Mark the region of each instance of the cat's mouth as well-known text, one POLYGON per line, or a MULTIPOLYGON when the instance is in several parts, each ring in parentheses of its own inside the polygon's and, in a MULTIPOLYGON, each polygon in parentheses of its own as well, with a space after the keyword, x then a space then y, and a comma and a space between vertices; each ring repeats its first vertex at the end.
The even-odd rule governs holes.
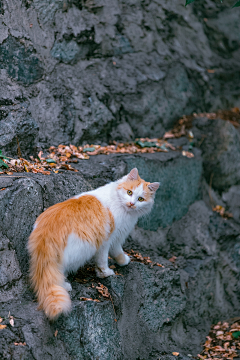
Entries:
POLYGON ((125 204, 127 205, 127 207, 131 209, 136 209, 136 207, 133 203, 129 202, 125 204))

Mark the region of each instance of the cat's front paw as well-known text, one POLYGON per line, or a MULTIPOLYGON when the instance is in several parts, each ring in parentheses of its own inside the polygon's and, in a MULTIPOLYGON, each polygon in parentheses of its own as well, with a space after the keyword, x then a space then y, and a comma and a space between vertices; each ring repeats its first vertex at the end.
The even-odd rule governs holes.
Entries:
POLYGON ((116 257, 115 256, 115 261, 116 261, 118 265, 123 266, 128 265, 131 260, 129 256, 127 254, 123 253, 121 253, 121 254, 116 257))
POLYGON ((95 268, 95 269, 97 277, 101 278, 105 278, 109 276, 115 275, 114 271, 111 269, 110 268, 102 269, 98 267, 95 268))

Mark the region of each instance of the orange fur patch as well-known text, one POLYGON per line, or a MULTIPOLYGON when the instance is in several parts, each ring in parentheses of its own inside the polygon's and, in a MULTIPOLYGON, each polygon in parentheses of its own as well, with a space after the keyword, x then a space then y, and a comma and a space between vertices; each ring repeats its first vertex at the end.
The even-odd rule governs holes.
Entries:
POLYGON ((62 290, 56 289, 56 285, 62 286, 64 280, 64 276, 62 272, 61 265, 64 250, 67 244, 68 237, 71 233, 75 233, 79 238, 92 244, 99 248, 103 241, 107 239, 114 229, 114 220, 113 216, 109 210, 105 208, 97 198, 91 195, 84 195, 76 199, 70 199, 52 206, 40 215, 36 220, 37 226, 33 231, 30 236, 28 244, 28 248, 30 255, 30 280, 37 295, 40 307, 42 307, 49 318, 53 319, 62 312, 68 312, 70 299, 67 291, 62 288, 62 290), (110 225, 110 233, 106 234, 107 225, 110 225))

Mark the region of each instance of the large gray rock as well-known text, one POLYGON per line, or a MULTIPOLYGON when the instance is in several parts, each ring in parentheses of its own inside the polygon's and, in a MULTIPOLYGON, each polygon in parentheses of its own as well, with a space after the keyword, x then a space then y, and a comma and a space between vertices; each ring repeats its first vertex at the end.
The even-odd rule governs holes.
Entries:
MULTIPOLYGON (((3 359, 47 359, 126 360, 148 359, 156 360, 162 357, 167 360, 173 360, 172 351, 180 352, 179 359, 186 360, 188 354, 196 356, 212 322, 239 315, 240 297, 240 226, 233 220, 225 220, 215 213, 201 200, 195 201, 202 196, 199 188, 201 177, 201 157, 197 148, 194 158, 189 159, 176 152, 135 155, 96 156, 77 164, 78 173, 69 172, 47 175, 25 173, 12 176, 0 176, 0 217, 2 234, 0 234, 0 316, 4 319, 1 325, 8 325, 1 330, 0 345, 0 354, 3 359), (27 239, 37 216, 47 207, 85 190, 91 189, 123 176, 133 166, 138 166, 140 175, 147 180, 154 181, 159 180, 163 183, 160 196, 156 196, 156 203, 147 223, 140 222, 126 242, 125 249, 140 251, 144 257, 151 256, 152 261, 162 264, 165 267, 154 266, 133 262, 122 268, 115 265, 116 275, 103 280, 97 279, 94 274, 91 263, 85 268, 69 278, 73 289, 71 293, 72 311, 67 317, 61 316, 55 323, 50 323, 42 312, 37 310, 37 306, 28 282, 28 255, 26 249, 27 239), (99 282, 107 287, 111 297, 107 298, 100 297, 96 287, 99 282), (81 297, 100 300, 100 302, 82 301, 81 297), (14 328, 9 322, 9 311, 14 318, 14 328), (176 256, 174 263, 166 260, 176 256)), ((114 264, 110 258, 110 265, 114 264)))
POLYGON ((200 147, 202 151, 204 175, 209 185, 221 192, 234 185, 238 185, 240 182, 240 135, 236 128, 228 121, 220 119, 196 118, 193 122, 193 132, 197 141, 196 145, 200 144, 200 147))
MULTIPOLYGON (((121 0, 92 1, 62 0, 14 0, 10 2, 3 0, 1 4, 0 27, 0 78, 12 79, 14 91, 19 87, 25 100, 30 102, 30 117, 39 125, 40 145, 44 147, 61 143, 75 143, 107 141, 114 136, 120 140, 128 140, 134 137, 151 136, 160 136, 183 114, 239 105, 239 28, 238 13, 227 8, 225 4, 230 5, 227 0, 220 6, 215 1, 195 2, 186 8, 183 1, 146 1, 136 0, 128 2, 121 0), (210 74, 206 69, 214 69, 210 74)), ((3 94, 8 92, 8 82, 3 82, 3 94)))

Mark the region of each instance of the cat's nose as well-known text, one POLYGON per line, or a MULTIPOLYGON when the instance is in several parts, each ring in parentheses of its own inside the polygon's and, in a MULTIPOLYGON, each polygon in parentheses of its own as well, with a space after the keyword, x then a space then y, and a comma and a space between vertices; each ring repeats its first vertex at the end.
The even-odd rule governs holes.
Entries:
POLYGON ((134 206, 134 203, 130 202, 130 206, 134 206))

